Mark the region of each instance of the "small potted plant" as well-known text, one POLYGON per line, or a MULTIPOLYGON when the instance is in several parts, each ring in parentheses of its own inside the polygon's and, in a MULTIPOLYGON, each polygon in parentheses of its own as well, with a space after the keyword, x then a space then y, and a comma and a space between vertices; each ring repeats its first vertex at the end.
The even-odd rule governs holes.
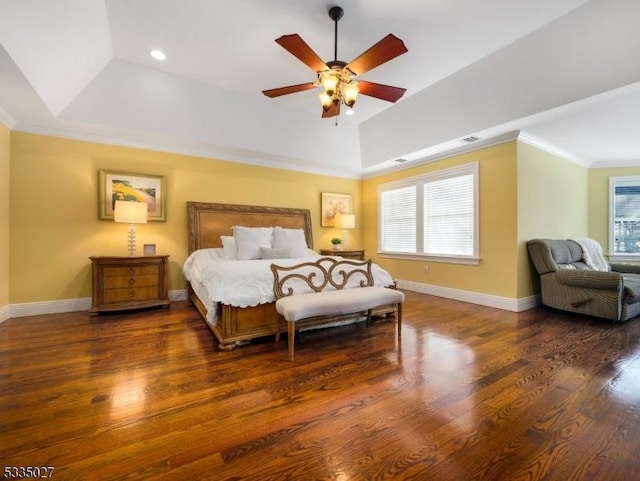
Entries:
POLYGON ((331 242, 333 246, 333 250, 341 250, 342 248, 342 238, 338 237, 336 237, 331 239, 331 242))

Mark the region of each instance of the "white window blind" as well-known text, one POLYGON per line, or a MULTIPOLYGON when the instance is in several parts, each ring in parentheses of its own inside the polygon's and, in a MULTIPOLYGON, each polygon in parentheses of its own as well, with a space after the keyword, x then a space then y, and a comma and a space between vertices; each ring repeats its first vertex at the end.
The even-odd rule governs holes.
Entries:
POLYGON ((382 192, 381 199, 381 215, 382 221, 381 242, 383 251, 392 252, 396 252, 411 253, 416 251, 416 186, 412 185, 382 192))
POLYGON ((425 257, 432 256, 438 260, 465 261, 476 262, 479 258, 478 227, 478 163, 473 163, 462 166, 430 173, 379 186, 379 206, 380 212, 379 227, 380 253, 415 255, 425 257))
POLYGON ((470 256, 474 254, 474 180, 472 175, 461 175, 443 179, 429 180, 424 184, 424 240, 423 251, 428 254, 439 255, 461 255, 470 256))

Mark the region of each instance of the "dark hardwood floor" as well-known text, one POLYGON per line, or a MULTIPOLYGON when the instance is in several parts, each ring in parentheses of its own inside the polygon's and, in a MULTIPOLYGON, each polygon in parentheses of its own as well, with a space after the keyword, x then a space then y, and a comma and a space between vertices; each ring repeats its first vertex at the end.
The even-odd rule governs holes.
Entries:
POLYGON ((286 340, 275 346, 271 338, 227 352, 217 351, 213 335, 189 302, 174 302, 170 309, 91 317, 85 312, 10 319, 0 325, 0 469, 9 474, 18 473, 5 467, 55 467, 51 479, 126 480, 402 480, 636 480, 640 475, 640 321, 620 324, 562 314, 542 308, 514 313, 407 292, 401 345, 397 344, 393 322, 381 322, 367 328, 362 324, 302 334, 296 348, 296 363, 287 361, 286 340))

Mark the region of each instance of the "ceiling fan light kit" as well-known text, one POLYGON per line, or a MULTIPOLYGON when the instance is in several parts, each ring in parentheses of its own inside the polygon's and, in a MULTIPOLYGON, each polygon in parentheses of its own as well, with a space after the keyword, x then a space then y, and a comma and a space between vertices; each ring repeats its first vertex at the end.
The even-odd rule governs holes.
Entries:
POLYGON ((320 101, 325 112, 330 108, 332 103, 338 104, 341 102, 349 107, 353 107, 359 93, 358 82, 353 79, 354 77, 353 73, 344 68, 340 68, 332 67, 331 70, 327 70, 319 73, 319 86, 323 86, 323 90, 319 95, 320 101))
POLYGON ((271 98, 320 87, 321 91, 318 96, 322 107, 322 118, 328 118, 340 115, 340 106, 343 104, 349 108, 347 114, 353 114, 353 108, 359 94, 370 96, 391 102, 396 102, 404 93, 406 89, 355 79, 360 75, 408 51, 401 39, 389 34, 358 57, 348 64, 337 59, 338 22, 344 13, 342 8, 336 6, 329 9, 329 16, 334 22, 334 60, 325 63, 297 34, 284 35, 275 41, 317 73, 317 81, 273 89, 264 90, 263 94, 271 98))

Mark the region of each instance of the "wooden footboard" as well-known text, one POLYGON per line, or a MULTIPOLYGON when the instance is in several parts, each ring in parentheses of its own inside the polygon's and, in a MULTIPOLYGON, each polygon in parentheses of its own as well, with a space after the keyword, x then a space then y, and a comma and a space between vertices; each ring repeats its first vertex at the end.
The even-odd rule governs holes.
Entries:
MULTIPOLYGON (((220 350, 232 350, 241 342, 264 336, 275 335, 278 324, 278 316, 273 302, 252 307, 242 308, 225 304, 220 305, 219 321, 214 325, 206 323, 217 338, 220 350)), ((207 318, 207 309, 189 285, 189 297, 205 321, 207 318)))

